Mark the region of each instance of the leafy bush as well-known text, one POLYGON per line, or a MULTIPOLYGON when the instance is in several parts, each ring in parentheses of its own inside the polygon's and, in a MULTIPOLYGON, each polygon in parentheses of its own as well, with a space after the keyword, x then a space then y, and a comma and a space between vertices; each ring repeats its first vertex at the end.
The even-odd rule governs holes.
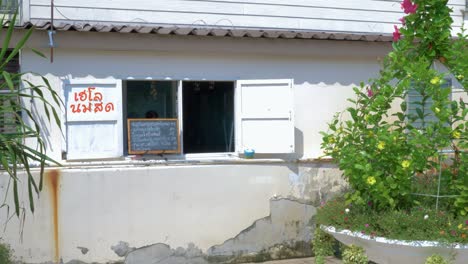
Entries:
MULTIPOLYGON (((18 189, 19 181, 17 171, 26 171, 29 203, 30 210, 34 213, 34 194, 38 194, 42 188, 44 168, 47 162, 59 164, 46 155, 46 147, 41 135, 41 123, 43 123, 33 111, 23 105, 24 101, 29 101, 44 109, 47 120, 53 120, 60 127, 59 116, 56 109, 63 104, 58 95, 51 87, 47 79, 41 76, 43 81, 43 85, 36 85, 22 78, 27 73, 11 73, 7 71, 7 65, 21 50, 33 32, 34 28, 30 28, 15 44, 10 43, 14 34, 17 11, 10 20, 5 22, 4 15, 0 20, 0 29, 7 28, 6 32, 0 31, 4 40, 0 52, 0 128, 8 128, 7 132, 0 133, 0 170, 6 171, 12 181, 13 195, 16 213, 19 217, 20 205, 18 189), (31 170, 32 162, 40 165, 39 182, 32 175, 31 170), (37 143, 36 147, 26 144, 26 140, 37 143), (15 45, 10 51, 10 45, 15 45)), ((40 52, 33 50, 39 55, 45 57, 40 52)))
POLYGON ((332 157, 338 164, 353 190, 347 197, 347 202, 356 205, 364 206, 371 201, 375 210, 399 209, 404 210, 413 208, 421 199, 414 197, 413 175, 424 177, 439 168, 439 150, 444 149, 452 150, 454 154, 445 163, 441 194, 459 197, 450 201, 449 211, 465 216, 468 212, 468 172, 467 168, 468 132, 468 108, 462 97, 468 94, 468 41, 465 32, 460 33, 454 41, 451 36, 451 10, 447 5, 447 0, 417 0, 413 2, 405 0, 405 11, 408 15, 402 19, 404 25, 400 28, 395 26, 393 49, 383 61, 383 67, 378 78, 370 80, 369 85, 363 83, 354 89, 357 98, 348 100, 354 105, 341 114, 337 114, 329 125, 329 132, 323 133, 322 147, 327 155, 332 157), (450 100, 450 89, 442 89, 446 84, 445 78, 449 75, 436 70, 435 63, 446 66, 462 87, 462 95, 458 101, 450 100), (416 109, 409 109, 406 100, 410 92, 421 99, 417 104, 416 109), (350 120, 342 120, 342 116, 349 116, 350 120))
POLYGON ((364 249, 361 247, 355 245, 351 245, 345 249, 342 255, 343 259, 343 264, 367 264, 369 260, 368 259, 364 249))
POLYGON ((325 262, 325 257, 333 255, 334 252, 333 249, 334 244, 336 243, 334 238, 322 230, 318 227, 317 226, 314 232, 314 237, 312 245, 313 245, 313 251, 315 258, 315 263, 318 264, 324 264, 325 262))
POLYGON ((468 218, 456 217, 448 212, 444 211, 437 211, 433 209, 418 207, 406 210, 397 210, 377 211, 372 209, 372 204, 364 206, 352 204, 347 204, 343 197, 330 201, 318 209, 316 219, 317 225, 333 226, 339 229, 345 229, 350 230, 374 237, 384 237, 392 239, 405 240, 427 240, 451 243, 468 243, 468 218))
POLYGON ((436 254, 427 258, 425 264, 449 264, 451 263, 442 257, 442 256, 436 254))
POLYGON ((3 264, 11 264, 13 263, 12 256, 12 251, 8 245, 1 243, 0 244, 0 263, 3 264))

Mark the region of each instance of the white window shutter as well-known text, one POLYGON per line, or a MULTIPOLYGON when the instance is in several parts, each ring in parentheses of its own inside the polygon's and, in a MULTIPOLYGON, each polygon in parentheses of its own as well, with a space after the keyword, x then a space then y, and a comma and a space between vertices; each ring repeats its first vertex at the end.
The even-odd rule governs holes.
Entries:
POLYGON ((66 160, 98 159, 122 157, 123 153, 122 101, 122 81, 113 79, 74 79, 66 82, 64 86, 66 109, 66 141, 67 151, 66 160))
POLYGON ((237 81, 236 100, 237 142, 237 151, 242 152, 246 149, 252 149, 257 153, 273 154, 284 153, 293 153, 295 148, 294 139, 294 129, 293 80, 289 79, 279 80, 243 80, 237 81))

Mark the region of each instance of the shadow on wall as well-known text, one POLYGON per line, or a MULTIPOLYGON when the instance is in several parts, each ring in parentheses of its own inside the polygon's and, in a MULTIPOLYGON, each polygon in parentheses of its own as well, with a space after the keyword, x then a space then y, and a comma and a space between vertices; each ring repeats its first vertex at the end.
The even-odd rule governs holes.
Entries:
POLYGON ((30 52, 25 52, 22 65, 23 71, 31 71, 63 77, 81 78, 91 76, 96 78, 141 79, 212 80, 267 79, 294 79, 296 85, 307 84, 320 84, 346 86, 360 82, 376 75, 379 69, 378 57, 384 57, 391 48, 391 44, 384 42, 272 39, 228 38, 166 36, 139 34, 86 33, 59 32, 61 46, 56 49, 54 64, 36 57, 30 52), (78 36, 80 39, 79 43, 86 43, 85 48, 80 45, 75 48, 78 36), (144 46, 150 43, 151 47, 144 46))

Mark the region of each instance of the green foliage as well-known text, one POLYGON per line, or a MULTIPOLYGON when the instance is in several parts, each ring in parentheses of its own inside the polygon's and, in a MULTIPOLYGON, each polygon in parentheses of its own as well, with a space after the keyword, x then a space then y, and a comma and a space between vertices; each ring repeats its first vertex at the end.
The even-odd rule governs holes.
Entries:
POLYGON ((455 216, 446 211, 438 211, 431 209, 419 207, 403 210, 397 210, 377 211, 372 209, 372 205, 350 205, 342 198, 330 201, 318 209, 315 222, 319 225, 332 226, 339 229, 345 229, 350 230, 374 237, 385 237, 390 239, 407 240, 426 240, 450 243, 468 243, 468 217, 455 216))
POLYGON ((345 249, 342 255, 343 264, 367 264, 369 260, 368 259, 364 249, 361 247, 355 245, 351 245, 345 249))
POLYGON ((333 247, 335 243, 335 239, 330 235, 325 232, 318 227, 316 227, 314 233, 313 246, 313 250, 315 258, 315 263, 318 264, 324 264, 325 262, 325 257, 333 255, 334 252, 333 247))
POLYGON ((467 115, 468 109, 462 98, 468 94, 468 41, 465 32, 460 33, 457 39, 452 39, 450 31, 452 22, 447 0, 420 0, 415 2, 418 6, 416 12, 405 16, 405 24, 400 30, 404 38, 393 43, 393 49, 383 61, 383 67, 378 78, 370 80, 369 85, 362 84, 354 89, 357 98, 348 100, 354 105, 341 114, 337 114, 329 125, 329 131, 323 134, 322 147, 327 155, 332 157, 338 164, 353 190, 347 197, 347 202, 363 206, 372 201, 374 210, 401 209, 409 209, 419 204, 421 199, 414 196, 414 175, 424 178, 439 168, 438 150, 451 149, 454 153, 444 165, 443 174, 442 195, 459 195, 456 201, 452 198, 449 210, 465 216, 468 210, 466 188, 468 184, 467 157, 463 151, 468 149, 467 115), (448 75, 437 70, 436 62, 442 64, 449 69, 461 87, 459 100, 450 100, 450 89, 442 89, 448 75), (413 111, 408 110, 406 99, 411 89, 421 100, 413 111), (345 121, 341 117, 349 117, 345 121))
MULTIPOLYGON (((6 171, 10 177, 10 183, 8 187, 12 185, 15 210, 18 217, 20 212, 18 171, 26 172, 29 203, 30 210, 34 213, 34 194, 38 194, 42 188, 44 168, 47 162, 58 164, 47 156, 44 142, 41 136, 40 120, 31 109, 24 106, 23 102, 30 102, 36 106, 43 108, 48 121, 53 120, 60 127, 59 116, 55 108, 62 104, 58 95, 51 87, 47 79, 41 76, 43 83, 39 86, 21 78, 27 73, 11 73, 7 71, 6 66, 21 50, 33 32, 33 28, 27 30, 11 50, 9 49, 14 30, 14 24, 0 18, 0 32, 4 40, 0 53, 0 98, 0 125, 8 130, 0 134, 0 169, 6 171), (34 163, 40 165, 39 182, 32 176, 31 167, 34 163), (26 140, 37 143, 36 147, 26 144, 26 140)), ((10 21, 16 21, 16 11, 10 21)), ((38 55, 43 55, 36 51, 38 55)))
POLYGON ((12 256, 12 251, 8 245, 1 243, 0 244, 0 263, 3 264, 11 264, 13 263, 12 256))
POLYGON ((435 254, 426 259, 425 264, 449 264, 451 263, 442 257, 442 256, 435 254))

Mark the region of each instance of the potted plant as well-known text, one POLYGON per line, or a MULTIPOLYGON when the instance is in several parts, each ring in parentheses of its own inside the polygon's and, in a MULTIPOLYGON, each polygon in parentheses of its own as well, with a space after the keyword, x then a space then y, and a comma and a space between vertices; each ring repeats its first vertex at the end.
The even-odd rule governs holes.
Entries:
POLYGON ((410 257, 406 259, 397 251, 409 246, 408 255, 415 255, 418 247, 423 249, 420 264, 433 253, 440 253, 434 248, 447 248, 441 255, 456 253, 455 261, 468 257, 468 151, 467 115, 468 67, 468 38, 463 29, 455 39, 451 33, 453 20, 446 0, 404 0, 401 6, 406 15, 400 19, 402 25, 396 26, 393 35, 393 49, 384 60, 379 77, 355 88, 356 98, 348 99, 353 105, 336 116, 329 125, 329 131, 323 133, 322 149, 338 164, 349 184, 351 191, 342 198, 326 203, 318 212, 317 223, 323 225, 325 230, 347 243, 357 243, 366 249, 370 259, 379 263, 410 263, 410 257), (370 253, 370 249, 381 250, 394 244, 393 250, 370 253))

